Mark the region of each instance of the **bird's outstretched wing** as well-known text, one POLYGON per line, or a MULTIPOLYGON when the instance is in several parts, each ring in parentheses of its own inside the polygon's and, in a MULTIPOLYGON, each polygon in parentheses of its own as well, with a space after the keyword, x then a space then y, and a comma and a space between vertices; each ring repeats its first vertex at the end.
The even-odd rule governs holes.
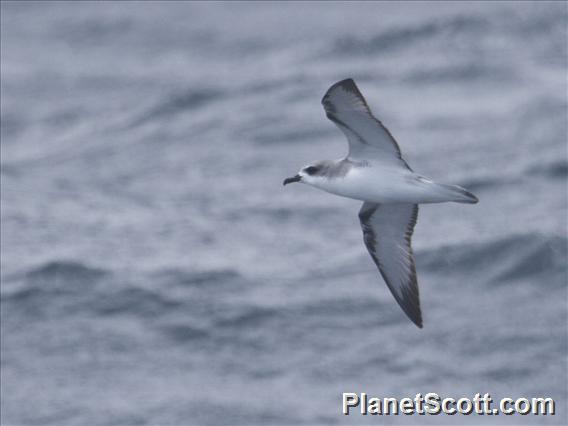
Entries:
POLYGON ((422 328, 422 320, 415 266, 411 244, 411 239, 418 214, 418 204, 380 204, 364 202, 359 213, 359 218, 363 232, 364 242, 370 254, 391 292, 401 307, 407 315, 418 327, 422 328))
POLYGON ((352 79, 346 79, 336 83, 329 88, 321 101, 328 118, 335 123, 346 136, 349 143, 349 157, 356 160, 378 159, 400 163, 408 168, 401 155, 400 148, 391 134, 373 114, 363 96, 352 79))

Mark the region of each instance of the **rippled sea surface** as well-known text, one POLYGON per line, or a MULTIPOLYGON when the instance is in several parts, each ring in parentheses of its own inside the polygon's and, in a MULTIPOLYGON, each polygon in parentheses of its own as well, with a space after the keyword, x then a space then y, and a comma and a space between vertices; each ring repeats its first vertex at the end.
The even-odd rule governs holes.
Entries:
POLYGON ((567 3, 134 3, 1 3, 1 419, 3 424, 297 424, 376 423, 397 424, 567 424, 567 52, 567 3), (311 160, 341 157, 347 151, 343 136, 324 116, 319 99, 332 82, 353 76, 373 109, 397 139, 410 166, 437 181, 462 185, 480 197, 479 205, 441 204, 421 207, 414 243, 425 325, 421 331, 407 319, 386 288, 363 245, 357 214, 360 204, 301 185, 282 187, 281 182, 311 160), (377 417, 341 414, 341 392, 362 392, 381 397, 401 397, 430 392, 455 398, 489 392, 494 398, 551 396, 557 400, 557 416, 425 416, 377 417))

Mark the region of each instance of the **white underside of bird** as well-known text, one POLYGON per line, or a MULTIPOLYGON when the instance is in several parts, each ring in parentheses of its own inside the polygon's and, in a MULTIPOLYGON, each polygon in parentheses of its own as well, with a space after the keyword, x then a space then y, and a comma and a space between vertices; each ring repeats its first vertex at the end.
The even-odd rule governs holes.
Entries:
MULTIPOLYGON (((349 168, 344 176, 322 179, 307 179, 305 183, 333 194, 363 201, 369 201, 377 203, 408 203, 419 204, 447 202, 451 201, 469 203, 473 201, 464 189, 455 185, 438 184, 407 169, 377 162, 367 161, 363 165, 349 168)), ((342 159, 338 163, 346 160, 342 159)))

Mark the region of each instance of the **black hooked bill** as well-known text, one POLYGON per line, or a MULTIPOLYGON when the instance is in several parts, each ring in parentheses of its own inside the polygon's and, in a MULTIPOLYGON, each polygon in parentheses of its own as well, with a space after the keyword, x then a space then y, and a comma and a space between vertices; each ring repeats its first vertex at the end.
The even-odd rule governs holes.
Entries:
POLYGON ((301 181, 301 176, 298 174, 293 177, 287 178, 283 181, 283 185, 286 185, 292 183, 301 181))

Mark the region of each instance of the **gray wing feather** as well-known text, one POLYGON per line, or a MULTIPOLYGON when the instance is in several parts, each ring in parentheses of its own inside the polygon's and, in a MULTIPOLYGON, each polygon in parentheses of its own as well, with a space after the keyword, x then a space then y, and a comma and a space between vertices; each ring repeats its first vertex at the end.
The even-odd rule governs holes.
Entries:
POLYGON ((391 292, 404 312, 418 327, 422 328, 422 319, 414 259, 411 244, 411 239, 418 214, 418 204, 403 204, 381 205, 374 203, 364 202, 359 213, 359 218, 363 232, 364 242, 370 254, 391 292))
POLYGON ((322 100, 326 116, 337 125, 347 138, 349 143, 349 157, 360 160, 372 158, 395 161, 409 167, 402 158, 400 149, 395 139, 388 130, 372 113, 365 99, 352 79, 347 79, 336 83, 329 88, 322 100))

